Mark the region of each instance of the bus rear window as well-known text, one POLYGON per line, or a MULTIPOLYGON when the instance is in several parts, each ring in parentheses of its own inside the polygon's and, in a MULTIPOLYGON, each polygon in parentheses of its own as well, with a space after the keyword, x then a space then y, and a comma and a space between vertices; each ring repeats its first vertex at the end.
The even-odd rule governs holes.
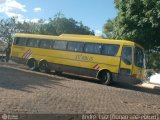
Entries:
POLYGON ((15 38, 14 43, 14 45, 25 46, 27 42, 27 38, 15 38))
POLYGON ((115 56, 117 54, 119 47, 119 45, 118 45, 104 44, 102 47, 102 54, 104 55, 115 56))

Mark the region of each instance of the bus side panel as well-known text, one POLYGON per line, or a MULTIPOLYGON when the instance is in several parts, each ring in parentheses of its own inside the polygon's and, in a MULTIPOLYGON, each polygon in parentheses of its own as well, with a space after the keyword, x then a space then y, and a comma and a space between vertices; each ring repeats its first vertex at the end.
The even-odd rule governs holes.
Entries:
POLYGON ((87 76, 96 78, 96 73, 97 75, 98 70, 95 70, 84 68, 73 66, 66 65, 62 64, 49 63, 49 65, 53 70, 62 72, 71 73, 79 75, 87 76))
POLYGON ((26 47, 22 46, 20 46, 12 45, 11 52, 11 59, 16 62, 19 63, 25 64, 26 63, 26 59, 24 58, 23 57, 24 54, 27 49, 26 47))
POLYGON ((100 55, 90 54, 83 54, 83 56, 87 56, 89 58, 93 58, 89 61, 83 61, 82 59, 81 63, 81 67, 92 69, 99 70, 105 69, 108 70, 113 73, 118 73, 119 67, 120 58, 119 57, 111 56, 100 55))
MULTIPOLYGON (((19 58, 24 61, 25 60, 24 64, 29 57, 35 58, 37 61, 41 61, 39 60, 43 59, 49 62, 51 66, 52 69, 55 69, 59 71, 64 71, 87 76, 96 77, 98 71, 101 70, 105 69, 108 70, 113 73, 118 73, 119 65, 120 58, 118 57, 113 56, 109 56, 90 54, 83 53, 71 52, 67 51, 53 50, 37 48, 23 47, 17 46, 13 46, 11 56, 15 58, 19 58), (32 55, 27 58, 26 59, 24 55, 28 52, 26 51, 30 50, 32 51, 32 55)), ((20 63, 23 63, 21 62, 17 61, 20 63)))
POLYGON ((79 53, 71 52, 66 52, 62 51, 64 52, 58 52, 57 56, 52 58, 55 60, 51 61, 51 63, 56 63, 57 65, 54 64, 53 67, 59 71, 66 71, 77 74, 89 76, 93 77, 97 77, 97 75, 98 71, 103 70, 108 70, 114 74, 118 74, 119 67, 119 63, 120 59, 119 57, 107 56, 100 55, 79 53), (60 56, 65 56, 65 58, 61 58, 60 56))

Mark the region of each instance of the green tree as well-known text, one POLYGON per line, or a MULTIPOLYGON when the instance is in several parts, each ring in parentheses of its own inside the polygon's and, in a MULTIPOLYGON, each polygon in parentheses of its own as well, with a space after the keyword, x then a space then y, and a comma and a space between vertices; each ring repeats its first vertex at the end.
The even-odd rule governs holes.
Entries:
POLYGON ((117 18, 116 16, 115 19, 111 21, 109 20, 105 23, 104 28, 104 32, 107 36, 109 34, 109 37, 116 39, 127 39, 135 42, 138 43, 143 46, 147 51, 147 52, 152 59, 149 59, 149 66, 154 68, 159 66, 159 58, 156 57, 156 55, 159 55, 160 49, 160 41, 159 43, 160 35, 160 1, 158 0, 114 0, 115 6, 117 8, 118 12, 117 18), (155 62, 152 61, 154 60, 151 60, 154 59, 155 62), (110 35, 110 32, 111 33, 113 34, 110 35))
POLYGON ((58 35, 66 33, 69 34, 83 34, 90 35, 88 34, 94 35, 94 31, 93 30, 91 31, 89 27, 83 25, 82 22, 79 22, 75 20, 72 18, 68 18, 64 17, 64 15, 60 12, 56 14, 53 18, 49 18, 49 19, 47 23, 46 20, 42 20, 42 19, 37 22, 38 23, 32 22, 27 22, 25 21, 22 23, 19 22, 17 25, 20 32, 27 33, 39 34, 52 35, 58 35))
POLYGON ((44 21, 44 23, 40 25, 39 34, 52 35, 57 35, 57 33, 54 26, 53 25, 50 19, 48 23, 45 23, 44 21))
POLYGON ((26 33, 38 34, 53 35, 58 35, 66 33, 69 34, 83 34, 90 35, 88 34, 94 35, 94 31, 93 30, 91 31, 89 27, 83 25, 82 22, 79 22, 75 20, 72 18, 68 18, 64 17, 64 15, 60 13, 57 13, 52 20, 51 17, 48 21, 47 23, 46 20, 41 19, 37 22, 26 21, 22 22, 18 22, 17 19, 18 18, 12 18, 4 19, 0 20, 0 38, 9 43, 11 43, 13 39, 13 35, 17 32, 26 33))
POLYGON ((113 34, 114 24, 114 20, 109 20, 111 19, 107 20, 108 21, 104 24, 103 28, 103 32, 105 35, 105 37, 109 38, 113 38, 114 32, 113 34))
POLYGON ((12 43, 13 37, 14 34, 17 28, 16 23, 16 18, 7 18, 9 19, 4 19, 0 20, 0 29, 1 27, 0 31, 0 35, 1 39, 9 43, 10 45, 12 43))
POLYGON ((115 18, 114 31, 114 37, 118 39, 129 39, 138 43, 142 45, 148 50, 152 49, 156 49, 160 44, 159 40, 160 38, 160 22, 159 24, 160 18, 160 1, 154 0, 120 0, 115 2, 119 12, 117 17, 115 18))
POLYGON ((41 31, 40 31, 43 24, 44 26, 44 20, 40 20, 37 22, 26 21, 22 22, 17 22, 16 26, 17 25, 18 32, 27 33, 39 34, 41 31))
POLYGON ((152 52, 148 53, 148 58, 147 67, 150 68, 155 69, 159 69, 160 71, 160 52, 157 52, 153 51, 155 52, 150 53, 152 52))
POLYGON ((75 20, 72 18, 68 18, 64 17, 64 15, 60 13, 57 13, 54 18, 49 20, 50 27, 51 26, 53 27, 57 34, 58 35, 66 33, 71 34, 84 34, 88 35, 89 34, 94 35, 94 32, 90 30, 90 28, 86 26, 83 25, 82 22, 79 22, 75 20))

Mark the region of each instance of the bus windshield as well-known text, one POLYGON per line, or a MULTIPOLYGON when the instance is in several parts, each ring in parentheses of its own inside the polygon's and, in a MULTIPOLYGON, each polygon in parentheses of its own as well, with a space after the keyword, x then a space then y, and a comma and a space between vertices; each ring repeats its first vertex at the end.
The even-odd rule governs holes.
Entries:
POLYGON ((134 54, 134 62, 135 66, 142 68, 143 68, 145 67, 144 63, 145 65, 144 60, 145 62, 144 58, 145 59, 143 50, 137 47, 135 47, 134 54))

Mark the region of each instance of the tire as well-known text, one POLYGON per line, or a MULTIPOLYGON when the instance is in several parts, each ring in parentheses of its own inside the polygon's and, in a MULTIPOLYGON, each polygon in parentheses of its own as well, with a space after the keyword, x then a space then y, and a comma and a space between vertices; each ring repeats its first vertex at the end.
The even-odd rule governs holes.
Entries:
POLYGON ((35 59, 29 59, 27 62, 28 67, 32 70, 36 70, 37 68, 37 64, 35 59))
POLYGON ((110 72, 108 71, 102 71, 104 72, 100 73, 100 77, 99 77, 102 83, 102 84, 107 85, 111 85, 112 81, 112 76, 110 72))
POLYGON ((39 66, 38 65, 40 72, 46 73, 49 73, 50 71, 49 66, 47 61, 43 60, 44 61, 40 61, 39 66))

